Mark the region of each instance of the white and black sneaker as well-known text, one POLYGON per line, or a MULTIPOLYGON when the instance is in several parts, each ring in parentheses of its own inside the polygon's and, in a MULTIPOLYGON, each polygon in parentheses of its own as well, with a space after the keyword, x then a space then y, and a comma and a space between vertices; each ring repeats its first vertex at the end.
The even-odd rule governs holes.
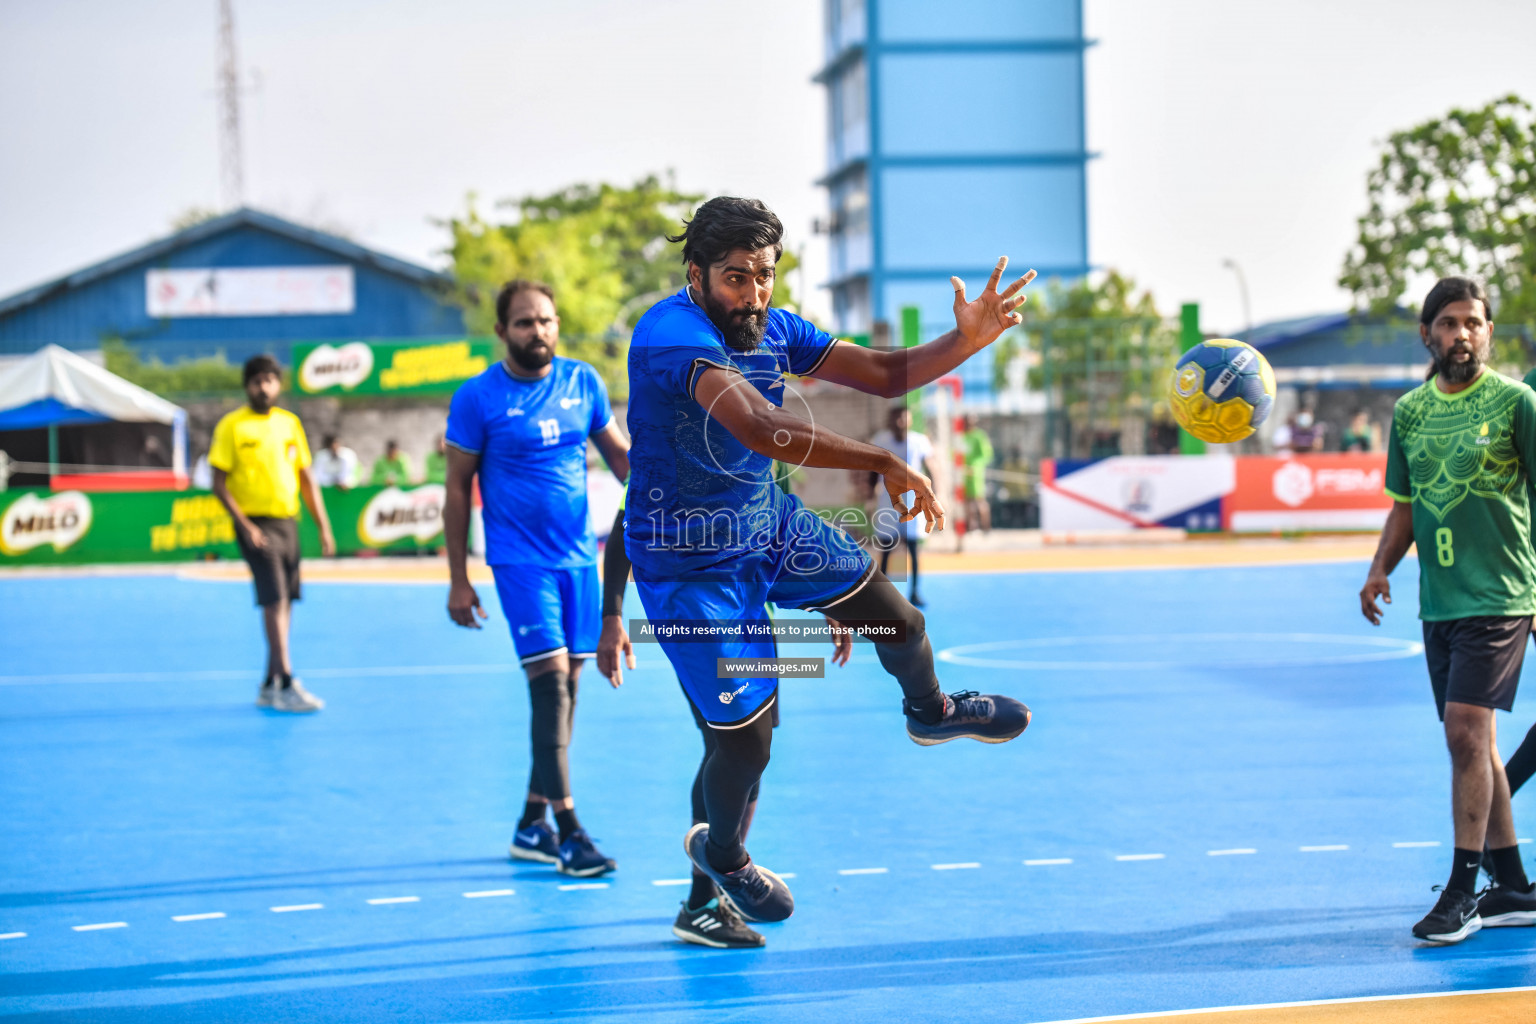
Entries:
POLYGON ((1482 927, 1512 927, 1536 925, 1536 883, 1523 890, 1496 885, 1484 890, 1477 902, 1477 911, 1482 927))
POLYGON ((765 938, 747 926, 728 901, 717 896, 698 909, 690 909, 685 900, 672 927, 673 933, 683 941, 715 948, 730 949, 759 948, 765 946, 765 938))
POLYGON ((1415 937, 1432 942, 1448 944, 1460 942, 1481 929, 1483 922, 1479 914, 1479 901, 1477 897, 1459 890, 1446 888, 1437 885, 1432 888, 1440 891, 1440 896, 1430 913, 1413 927, 1412 931, 1415 937))

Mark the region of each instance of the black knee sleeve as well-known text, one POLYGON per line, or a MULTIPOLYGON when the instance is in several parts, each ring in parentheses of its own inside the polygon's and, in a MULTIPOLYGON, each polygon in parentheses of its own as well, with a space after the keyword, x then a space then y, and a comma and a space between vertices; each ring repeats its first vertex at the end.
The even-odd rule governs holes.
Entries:
POLYGON ((550 801, 561 801, 570 795, 567 749, 570 739, 574 695, 567 671, 549 671, 529 680, 531 709, 530 730, 534 775, 539 781, 540 793, 550 801))
POLYGON ((876 573, 867 583, 851 596, 823 610, 835 620, 854 629, 874 643, 878 657, 886 671, 896 678, 908 700, 912 702, 932 702, 939 690, 931 645, 926 633, 926 624, 924 614, 904 598, 883 573, 876 573), (888 627, 897 626, 894 637, 888 627))

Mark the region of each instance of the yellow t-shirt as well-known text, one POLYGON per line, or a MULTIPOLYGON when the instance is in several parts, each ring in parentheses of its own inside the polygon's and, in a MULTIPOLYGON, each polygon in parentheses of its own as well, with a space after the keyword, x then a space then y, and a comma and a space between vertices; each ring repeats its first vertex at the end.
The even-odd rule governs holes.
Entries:
POLYGON ((263 415, 245 406, 222 417, 215 426, 209 458, 210 467, 226 471, 228 489, 237 506, 248 516, 291 518, 298 516, 300 509, 299 470, 311 464, 311 455, 301 422, 292 412, 275 407, 263 415))

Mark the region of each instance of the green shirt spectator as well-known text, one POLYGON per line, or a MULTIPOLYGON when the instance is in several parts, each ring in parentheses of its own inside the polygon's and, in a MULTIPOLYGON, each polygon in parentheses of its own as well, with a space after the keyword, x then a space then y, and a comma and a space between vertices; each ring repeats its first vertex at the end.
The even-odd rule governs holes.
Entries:
POLYGON ((991 441, 985 431, 976 426, 970 426, 964 433, 962 437, 965 471, 965 490, 966 498, 972 500, 982 499, 985 495, 986 471, 993 461, 994 451, 991 441))
POLYGON ((372 485, 406 485, 412 481, 413 472, 408 458, 400 449, 397 443, 391 440, 387 444, 385 454, 375 461, 372 468, 371 481, 372 485))
POLYGON ((431 484, 446 484, 447 474, 447 449, 444 437, 439 434, 433 451, 426 456, 424 467, 424 482, 431 484))

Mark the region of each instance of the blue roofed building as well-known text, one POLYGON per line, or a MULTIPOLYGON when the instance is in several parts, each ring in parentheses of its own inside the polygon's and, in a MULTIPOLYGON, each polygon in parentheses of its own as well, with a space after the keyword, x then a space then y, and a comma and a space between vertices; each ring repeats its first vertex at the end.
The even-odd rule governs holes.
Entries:
POLYGON ((108 338, 130 342, 141 357, 171 361, 220 353, 234 362, 267 351, 286 361, 293 342, 338 339, 438 337, 463 334, 462 313, 446 301, 451 279, 433 270, 371 250, 352 241, 246 207, 199 223, 159 240, 0 300, 0 355, 23 355, 51 343, 76 351, 98 350, 108 338))
POLYGON ((1423 382, 1429 360, 1414 318, 1405 311, 1396 319, 1378 319, 1345 312, 1315 315, 1267 323, 1233 335, 1258 349, 1274 368, 1277 386, 1314 389, 1378 389, 1402 392, 1423 382))
POLYGON ((830 279, 836 327, 846 333, 866 333, 876 321, 896 323, 901 306, 916 305, 927 323, 941 321, 953 302, 949 275, 960 275, 974 289, 982 286, 997 256, 1008 254, 1019 271, 1033 265, 1043 277, 1077 278, 1088 271, 1084 62, 1081 0, 826 0, 826 65, 816 78, 828 90, 829 166, 822 183, 830 195, 830 279))

